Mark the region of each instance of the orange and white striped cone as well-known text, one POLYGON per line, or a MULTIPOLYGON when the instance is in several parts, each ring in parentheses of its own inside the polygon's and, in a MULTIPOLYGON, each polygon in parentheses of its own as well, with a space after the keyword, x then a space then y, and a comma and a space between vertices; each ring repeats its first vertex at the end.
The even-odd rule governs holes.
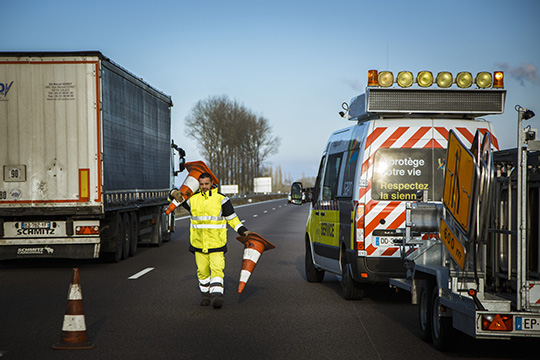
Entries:
POLYGON ((64 318, 62 330, 62 336, 60 342, 52 346, 53 349, 63 350, 70 349, 91 349, 95 346, 88 340, 82 301, 82 293, 80 283, 78 268, 74 268, 73 279, 69 289, 68 298, 68 302, 64 318))
POLYGON ((189 173, 179 190, 181 196, 174 198, 169 206, 166 211, 167 215, 176 209, 181 204, 192 196, 194 192, 196 192, 199 187, 199 176, 203 173, 208 173, 211 175, 213 183, 217 185, 220 184, 218 180, 208 167, 203 161, 196 161, 192 162, 187 162, 185 166, 189 173))
POLYGON ((248 236, 240 236, 236 238, 244 244, 244 249, 241 273, 240 274, 240 280, 238 288, 238 294, 242 293, 250 276, 254 269, 262 253, 266 250, 270 250, 275 248, 275 246, 258 234, 251 231, 248 236))

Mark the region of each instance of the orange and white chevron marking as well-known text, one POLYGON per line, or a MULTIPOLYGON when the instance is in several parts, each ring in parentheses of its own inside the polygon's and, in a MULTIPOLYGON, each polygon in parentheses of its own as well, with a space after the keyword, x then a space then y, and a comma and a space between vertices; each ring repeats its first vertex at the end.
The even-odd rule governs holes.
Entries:
MULTIPOLYGON (((361 179, 368 179, 367 186, 359 189, 359 202, 366 204, 364 221, 365 225, 365 240, 367 256, 382 257, 400 257, 400 246, 376 246, 373 234, 374 229, 396 229, 405 227, 405 201, 380 201, 371 199, 371 180, 373 176, 373 162, 376 151, 381 148, 405 149, 410 148, 447 148, 449 129, 445 127, 417 126, 389 126, 375 128, 367 138, 365 146, 365 154, 370 154, 362 164, 361 173, 361 179), (384 225, 380 222, 384 219, 384 225)), ((454 128, 466 146, 471 147, 477 128, 472 123, 470 128, 462 126, 454 128)), ((493 135, 492 144, 494 148, 499 149, 498 140, 493 135)), ((479 131, 483 134, 489 131, 486 127, 479 131)))

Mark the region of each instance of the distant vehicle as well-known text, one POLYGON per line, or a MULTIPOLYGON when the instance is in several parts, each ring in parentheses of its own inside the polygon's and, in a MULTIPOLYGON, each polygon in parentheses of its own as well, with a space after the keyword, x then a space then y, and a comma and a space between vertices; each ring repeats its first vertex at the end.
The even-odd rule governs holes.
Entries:
MULTIPOLYGON (((305 264, 307 282, 321 282, 326 271, 340 275, 344 299, 357 299, 363 296, 362 283, 388 282, 390 278, 405 278, 406 272, 404 254, 401 247, 406 219, 406 204, 420 196, 426 201, 440 202, 442 198, 443 176, 449 131, 453 130, 463 136, 470 147, 476 131, 493 134, 493 124, 478 117, 485 115, 503 113, 506 91, 502 87, 502 72, 478 74, 476 78, 479 89, 470 89, 474 79, 469 72, 457 74, 455 81, 450 73, 440 73, 434 82, 432 72, 420 72, 415 80, 411 72, 403 71, 397 77, 397 86, 394 87, 394 76, 391 72, 371 70, 368 75, 369 83, 365 93, 353 98, 350 106, 344 106, 343 117, 355 122, 353 126, 333 132, 323 150, 305 233, 305 264), (455 83, 458 88, 450 88, 455 83), (435 81, 438 87, 431 86, 435 81)), ((429 234, 414 232, 414 239, 420 241, 428 238, 429 234)), ((498 149, 497 139, 493 135, 492 144, 498 149)))
POLYGON ((0 123, 5 124, 0 134, 0 166, 3 172, 0 181, 0 260, 20 258, 95 258, 105 254, 115 262, 135 254, 139 243, 158 245, 167 240, 174 229, 174 215, 165 216, 164 211, 174 175, 173 156, 175 149, 183 156, 183 151, 171 141, 171 98, 113 62, 99 52, 0 52, 0 81, 8 84, 0 95, 0 123))

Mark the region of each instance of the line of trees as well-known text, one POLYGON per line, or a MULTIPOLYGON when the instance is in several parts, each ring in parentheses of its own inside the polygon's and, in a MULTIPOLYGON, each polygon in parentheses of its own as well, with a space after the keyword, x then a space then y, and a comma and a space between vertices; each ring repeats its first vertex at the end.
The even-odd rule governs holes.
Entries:
POLYGON ((269 122, 266 118, 255 114, 249 109, 235 100, 231 100, 226 96, 214 96, 197 102, 192 109, 186 119, 186 134, 197 140, 201 152, 211 170, 218 178, 222 184, 238 184, 240 193, 252 191, 253 187, 253 178, 264 176, 264 163, 270 155, 277 153, 281 141, 277 136, 273 136, 269 122))

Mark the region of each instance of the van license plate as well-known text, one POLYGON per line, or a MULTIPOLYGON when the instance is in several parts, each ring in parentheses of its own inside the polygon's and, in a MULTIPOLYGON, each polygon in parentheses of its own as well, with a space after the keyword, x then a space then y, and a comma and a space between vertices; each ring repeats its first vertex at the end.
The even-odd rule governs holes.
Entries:
POLYGON ((540 317, 525 317, 517 316, 515 319, 515 330, 525 330, 540 331, 540 317))
POLYGON ((394 244, 395 238, 391 237, 375 237, 376 246, 393 246, 394 244))

